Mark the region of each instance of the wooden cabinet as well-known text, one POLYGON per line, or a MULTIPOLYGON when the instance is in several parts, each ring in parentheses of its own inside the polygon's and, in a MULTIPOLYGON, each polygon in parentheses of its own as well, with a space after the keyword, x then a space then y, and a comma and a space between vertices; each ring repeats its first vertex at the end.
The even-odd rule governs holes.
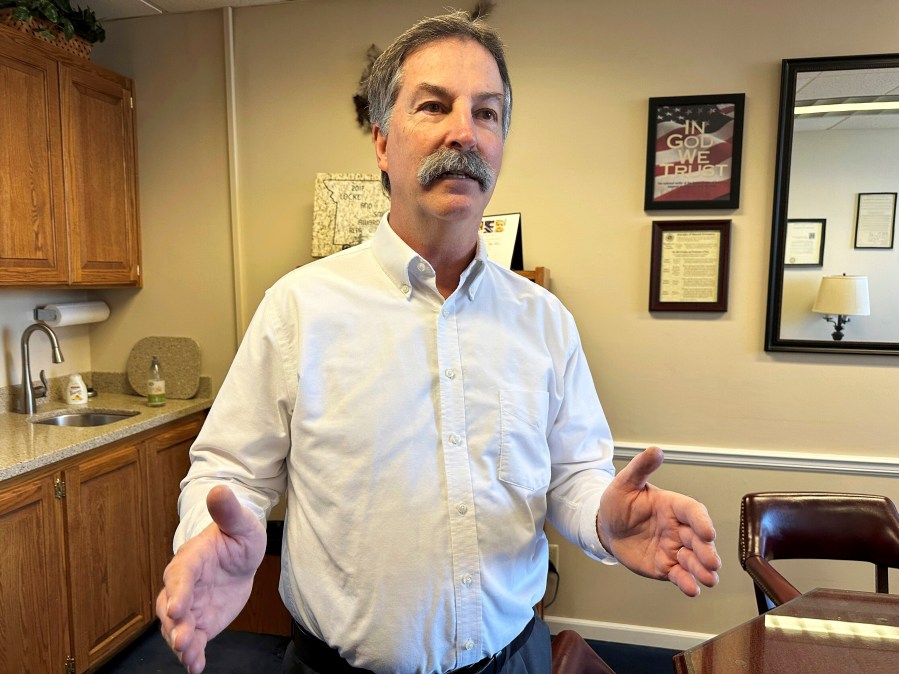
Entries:
POLYGON ((61 77, 65 190, 68 221, 69 257, 70 265, 69 276, 70 284, 92 286, 137 285, 139 281, 139 242, 137 225, 133 117, 133 98, 130 82, 111 79, 86 70, 62 65, 61 77))
POLYGON ((179 520, 177 508, 181 480, 185 477, 190 466, 189 450, 203 423, 206 415, 194 415, 177 424, 173 424, 147 441, 148 477, 148 493, 154 494, 149 504, 150 577, 153 601, 162 587, 163 571, 173 556, 172 543, 179 520))
POLYGON ((171 556, 171 540, 178 522, 177 503, 180 482, 189 467, 188 451, 206 416, 204 411, 145 433, 91 451, 29 475, 0 484, 0 535, 4 548, 0 564, 0 672, 69 672, 77 674, 94 670, 145 630, 155 619, 155 598, 161 585, 162 570, 171 556))
POLYGON ((85 460, 64 471, 66 523, 68 538, 68 558, 74 655, 79 672, 101 663, 142 632, 156 614, 151 610, 146 501, 149 496, 145 488, 145 461, 140 445, 126 444, 85 460))
POLYGON ((0 34, 0 121, 0 261, 0 285, 21 284, 27 275, 35 285, 65 284, 68 278, 67 241, 63 188, 59 85, 57 63, 43 54, 7 40, 0 34))
POLYGON ((131 80, 70 55, 35 38, 0 26, 0 173, 0 286, 69 286, 92 287, 141 286, 140 245, 135 161, 133 86, 131 80))
POLYGON ((57 473, 45 472, 13 487, 0 490, 0 540, 4 543, 0 558, 0 632, 3 636, 0 648, 0 672, 63 672, 68 650, 65 569, 63 554, 63 531, 61 506, 53 491, 57 473))

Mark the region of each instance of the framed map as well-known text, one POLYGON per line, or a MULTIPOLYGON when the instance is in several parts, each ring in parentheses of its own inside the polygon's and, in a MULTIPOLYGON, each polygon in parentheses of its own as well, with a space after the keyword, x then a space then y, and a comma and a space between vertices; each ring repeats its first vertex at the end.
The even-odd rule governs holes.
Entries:
POLYGON ((374 233, 383 214, 389 210, 390 202, 382 187, 379 175, 346 173, 342 174, 319 173, 316 177, 313 210, 313 224, 312 257, 324 257, 364 241, 374 233))

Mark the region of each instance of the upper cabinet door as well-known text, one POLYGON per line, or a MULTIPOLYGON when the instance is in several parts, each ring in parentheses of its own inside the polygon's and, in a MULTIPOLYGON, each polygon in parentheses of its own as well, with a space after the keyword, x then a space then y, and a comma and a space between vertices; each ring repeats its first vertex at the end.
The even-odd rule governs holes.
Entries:
POLYGON ((68 276, 65 207, 63 191, 60 109, 56 61, 13 42, 0 40, 0 285, 65 285, 68 276))
POLYGON ((70 285, 93 286, 140 285, 139 231, 137 209, 132 93, 127 80, 116 81, 85 70, 60 65, 62 99, 63 137, 66 201, 68 212, 70 263, 70 285))

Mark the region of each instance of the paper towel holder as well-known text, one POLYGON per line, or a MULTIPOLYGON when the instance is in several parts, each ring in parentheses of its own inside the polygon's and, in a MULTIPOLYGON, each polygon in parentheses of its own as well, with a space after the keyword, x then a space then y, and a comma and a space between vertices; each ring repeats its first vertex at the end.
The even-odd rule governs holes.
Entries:
POLYGON ((34 308, 34 319, 40 321, 46 322, 58 319, 59 315, 58 311, 54 309, 42 306, 34 308))
POLYGON ((106 320, 110 313, 108 305, 102 301, 87 301, 42 305, 34 308, 34 319, 54 327, 100 322, 106 320))

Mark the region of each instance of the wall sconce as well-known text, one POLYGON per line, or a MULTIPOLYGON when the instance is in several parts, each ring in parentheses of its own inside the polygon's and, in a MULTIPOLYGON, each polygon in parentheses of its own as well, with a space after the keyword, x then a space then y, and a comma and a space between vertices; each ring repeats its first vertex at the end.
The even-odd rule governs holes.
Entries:
POLYGON ((812 308, 812 312, 824 314, 823 319, 834 324, 835 329, 832 335, 833 340, 838 341, 843 339, 843 326, 850 321, 849 315, 870 315, 870 309, 868 287, 868 278, 864 276, 848 276, 844 274, 822 277, 816 300, 812 308))

